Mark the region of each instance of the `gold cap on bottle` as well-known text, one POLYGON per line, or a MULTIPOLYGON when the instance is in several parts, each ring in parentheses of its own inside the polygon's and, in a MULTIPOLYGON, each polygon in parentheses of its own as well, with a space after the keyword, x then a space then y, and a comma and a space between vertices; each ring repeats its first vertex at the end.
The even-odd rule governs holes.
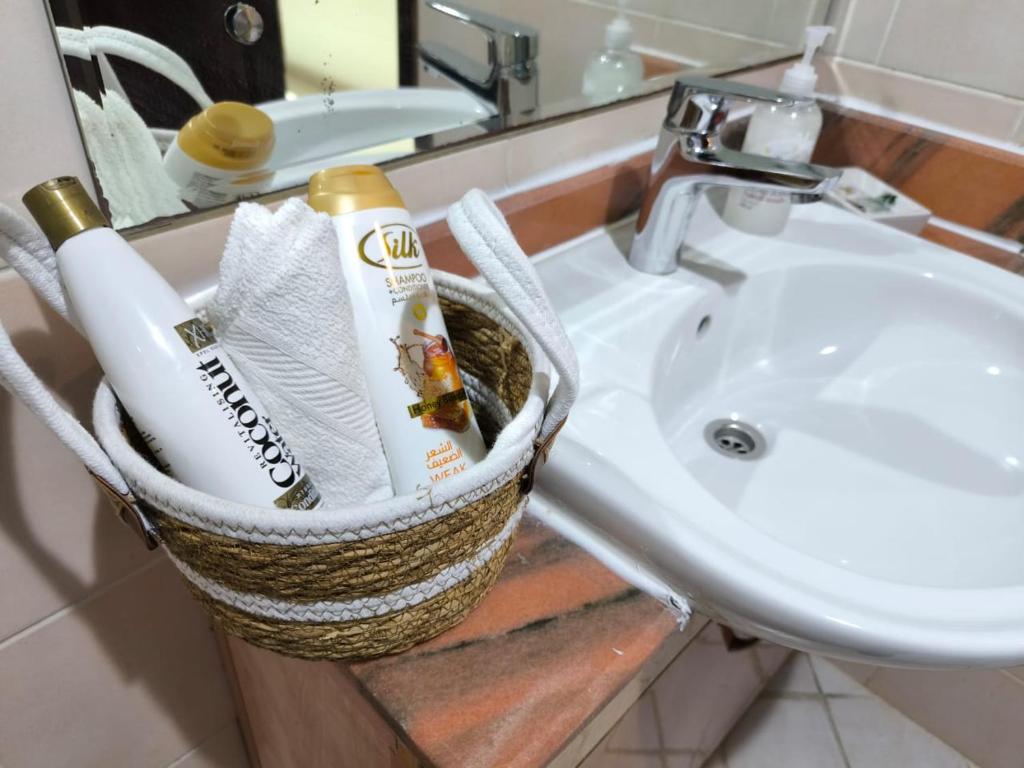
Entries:
POLYGON ((37 185, 23 195, 22 201, 55 250, 68 239, 84 231, 97 228, 110 227, 109 222, 75 176, 65 176, 52 179, 37 185))
POLYGON ((350 165, 335 167, 319 171, 309 179, 308 204, 315 210, 325 212, 331 215, 339 215, 361 210, 384 207, 405 208, 403 201, 386 176, 378 167, 371 165, 350 165))
POLYGON ((214 104, 192 117, 178 133, 176 140, 182 151, 195 160, 215 168, 232 171, 260 169, 267 163, 274 145, 274 124, 270 117, 260 109, 244 103, 227 101, 214 104))

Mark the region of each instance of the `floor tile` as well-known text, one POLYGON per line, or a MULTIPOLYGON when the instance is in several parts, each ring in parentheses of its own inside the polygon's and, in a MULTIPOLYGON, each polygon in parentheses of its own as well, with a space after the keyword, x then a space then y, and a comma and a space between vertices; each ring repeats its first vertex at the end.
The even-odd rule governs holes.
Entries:
POLYGON ((729 768, 843 768, 844 763, 833 734, 823 702, 815 700, 761 698, 755 703, 726 740, 724 746, 724 758, 729 768))
POLYGON ((855 680, 835 666, 829 660, 816 656, 808 656, 819 684, 823 693, 827 695, 860 696, 870 696, 870 692, 855 680))
POLYGON ((605 742, 607 749, 614 751, 660 750, 661 746, 652 695, 649 691, 636 702, 610 731, 605 742))
POLYGON ((880 768, 886 766, 897 768, 965 768, 970 765, 969 761, 949 746, 874 696, 831 699, 829 705, 843 746, 852 768, 880 768))
POLYGON ((765 690, 774 693, 798 693, 817 694, 818 691, 807 654, 797 653, 790 658, 769 682, 765 690))

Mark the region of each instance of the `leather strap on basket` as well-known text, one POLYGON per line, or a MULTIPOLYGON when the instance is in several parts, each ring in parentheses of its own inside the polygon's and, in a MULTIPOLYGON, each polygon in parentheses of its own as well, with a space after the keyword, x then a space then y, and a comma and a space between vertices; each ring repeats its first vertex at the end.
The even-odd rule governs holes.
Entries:
POLYGON ((454 237, 469 259, 526 329, 536 338, 558 375, 558 382, 548 402, 535 446, 534 455, 523 476, 523 488, 526 493, 532 488, 537 467, 546 460, 556 436, 564 424, 578 391, 579 370, 577 357, 565 331, 546 294, 535 269, 513 235, 500 211, 482 191, 474 188, 449 209, 447 220, 454 237))

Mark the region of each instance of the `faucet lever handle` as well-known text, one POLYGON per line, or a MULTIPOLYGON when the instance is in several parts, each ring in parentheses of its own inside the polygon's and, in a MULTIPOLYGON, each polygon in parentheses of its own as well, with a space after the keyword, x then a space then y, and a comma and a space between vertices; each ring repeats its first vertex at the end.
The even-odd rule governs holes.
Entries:
POLYGON ((716 134, 727 117, 732 103, 737 100, 774 104, 784 107, 792 106, 803 99, 761 87, 710 77, 684 75, 676 80, 667 110, 664 126, 672 131, 708 135, 716 134))
POLYGON ((488 63, 494 70, 506 68, 527 70, 538 54, 539 33, 535 28, 456 3, 439 0, 425 0, 427 7, 462 23, 478 29, 487 37, 488 63))

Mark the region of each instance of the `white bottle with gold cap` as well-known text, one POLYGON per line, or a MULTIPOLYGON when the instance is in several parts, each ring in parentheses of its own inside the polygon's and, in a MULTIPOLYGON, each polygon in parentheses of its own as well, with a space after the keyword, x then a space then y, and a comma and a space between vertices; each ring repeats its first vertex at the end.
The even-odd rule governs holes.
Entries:
POLYGON ((321 503, 319 493, 274 426, 265 410, 219 345, 209 325, 202 321, 161 275, 112 228, 75 177, 61 177, 42 183, 27 192, 22 200, 55 249, 58 269, 73 313, 88 340, 110 384, 163 469, 191 487, 228 500, 264 507, 310 509, 321 503))
POLYGON ((181 199, 201 209, 268 191, 274 172, 266 167, 274 145, 274 123, 264 112, 250 105, 238 102, 218 102, 191 118, 181 130, 168 148, 163 160, 165 171, 180 190, 181 199))
POLYGON ((363 368, 396 494, 411 493, 461 473, 485 457, 486 449, 460 376, 423 248, 400 196, 377 166, 342 166, 322 171, 310 178, 309 203, 315 210, 331 213, 338 236, 342 269, 351 299, 363 368))

